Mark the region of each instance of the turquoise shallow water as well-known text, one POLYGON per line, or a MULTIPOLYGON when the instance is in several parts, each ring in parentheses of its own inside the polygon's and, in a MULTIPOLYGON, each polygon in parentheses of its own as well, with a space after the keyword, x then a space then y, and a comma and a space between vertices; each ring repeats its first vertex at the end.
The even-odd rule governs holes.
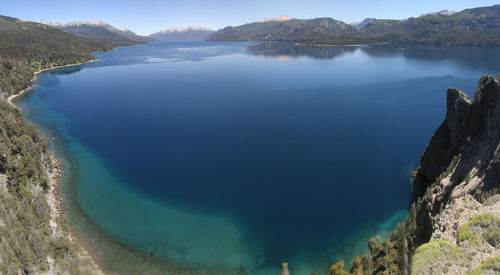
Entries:
POLYGON ((450 48, 381 46, 361 47, 301 47, 286 43, 220 43, 196 41, 192 42, 163 42, 118 49, 97 55, 99 62, 41 74, 37 79, 35 92, 28 94, 18 104, 28 119, 42 127, 49 137, 57 137, 51 146, 65 162, 67 174, 63 188, 69 205, 71 222, 92 246, 110 250, 100 261, 106 271, 124 271, 125 266, 150 266, 148 254, 154 250, 153 259, 178 265, 231 272, 243 269, 252 274, 276 274, 281 262, 288 261, 293 271, 300 274, 328 270, 328 265, 340 259, 350 260, 355 253, 366 252, 368 237, 375 235, 386 236, 405 215, 411 193, 409 177, 433 132, 444 118, 446 88, 454 85, 472 95, 481 74, 499 72, 498 48, 450 48))

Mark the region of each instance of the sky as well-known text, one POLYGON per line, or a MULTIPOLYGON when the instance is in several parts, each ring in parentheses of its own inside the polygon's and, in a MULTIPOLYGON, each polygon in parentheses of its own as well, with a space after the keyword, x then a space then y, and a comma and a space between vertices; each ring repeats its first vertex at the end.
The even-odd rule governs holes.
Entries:
POLYGON ((444 10, 453 10, 458 11, 469 8, 500 4, 500 0, 494 1, 485 0, 479 1, 471 0, 321 0, 171 0, 77 0, 0 0, 0 14, 35 21, 42 20, 56 22, 62 22, 96 20, 103 21, 119 28, 127 28, 139 34, 148 35, 154 32, 171 27, 202 26, 217 29, 227 26, 234 26, 256 21, 266 18, 272 18, 285 15, 295 18, 305 19, 319 17, 329 17, 349 23, 361 21, 365 18, 403 19, 417 16, 426 13, 444 10))

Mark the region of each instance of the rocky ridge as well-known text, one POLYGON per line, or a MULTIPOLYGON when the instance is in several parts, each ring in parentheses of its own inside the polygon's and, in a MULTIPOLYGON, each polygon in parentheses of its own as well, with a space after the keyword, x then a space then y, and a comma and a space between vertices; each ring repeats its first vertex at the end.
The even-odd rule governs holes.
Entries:
POLYGON ((416 173, 417 181, 425 192, 418 201, 420 208, 417 215, 417 227, 413 244, 415 251, 412 260, 422 256, 420 246, 448 241, 456 253, 443 253, 444 258, 434 257, 440 261, 427 261, 425 266, 412 266, 412 273, 425 272, 442 272, 454 274, 463 274, 470 271, 489 258, 500 256, 500 223, 496 222, 500 213, 500 202, 498 194, 500 189, 500 83, 491 76, 483 76, 480 80, 473 100, 459 89, 449 88, 447 92, 447 111, 445 120, 434 134, 421 159, 420 166, 416 173), (447 256, 452 254, 459 258, 445 260, 447 256), (486 216, 495 222, 484 221, 486 216), (472 223, 471 231, 467 226, 472 223), (482 220, 479 223, 473 220, 482 220), (479 241, 486 238, 488 241, 479 241))

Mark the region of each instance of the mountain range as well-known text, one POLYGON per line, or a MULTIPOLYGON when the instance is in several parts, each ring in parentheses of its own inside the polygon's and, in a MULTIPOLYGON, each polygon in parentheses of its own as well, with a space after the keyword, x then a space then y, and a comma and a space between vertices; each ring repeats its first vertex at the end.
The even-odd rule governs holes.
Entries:
POLYGON ((500 45, 500 4, 495 6, 467 9, 459 12, 444 10, 402 20, 368 18, 360 22, 347 23, 331 18, 297 19, 286 16, 264 19, 259 21, 238 26, 229 26, 216 31, 209 28, 199 27, 171 28, 156 32, 147 36, 138 35, 130 30, 116 28, 106 23, 99 21, 72 22, 68 23, 40 22, 52 27, 114 47, 131 45, 161 40, 198 40, 221 41, 291 41, 305 44, 340 45, 389 43, 394 44, 423 44, 446 45, 500 45))
POLYGON ((41 21, 39 22, 50 26, 73 34, 91 39, 95 41, 111 45, 112 46, 127 46, 142 43, 146 43, 161 40, 203 40, 210 34, 215 31, 212 29, 203 27, 193 26, 182 28, 171 28, 156 32, 148 36, 141 36, 128 29, 119 29, 107 23, 99 21, 79 21, 64 23, 41 21))
POLYGON ((411 44, 468 45, 500 45, 500 4, 495 6, 467 9, 459 12, 445 11, 427 14, 402 20, 378 19, 370 18, 358 23, 349 24, 330 18, 298 19, 281 17, 281 20, 265 20, 234 27, 230 26, 217 31, 208 36, 206 40, 219 41, 292 41, 310 44, 328 44, 337 45, 378 43, 411 44))
POLYGON ((215 31, 215 30, 208 28, 203 27, 191 26, 192 27, 180 28, 171 28, 154 33, 149 36, 150 38, 160 40, 203 40, 209 35, 215 31))
POLYGON ((153 38, 138 35, 127 29, 119 29, 114 27, 109 24, 99 21, 90 21, 62 23, 41 21, 42 23, 61 30, 80 36, 88 38, 103 43, 109 44, 113 46, 125 46, 154 41, 153 38))

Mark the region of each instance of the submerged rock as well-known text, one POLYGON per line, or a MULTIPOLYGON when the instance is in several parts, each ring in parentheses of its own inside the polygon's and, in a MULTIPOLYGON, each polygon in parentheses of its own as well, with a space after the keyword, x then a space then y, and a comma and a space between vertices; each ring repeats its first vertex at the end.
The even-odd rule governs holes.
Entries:
POLYGON ((284 262, 283 264, 282 262, 282 269, 280 273, 280 275, 290 275, 290 273, 288 267, 288 263, 284 262))

